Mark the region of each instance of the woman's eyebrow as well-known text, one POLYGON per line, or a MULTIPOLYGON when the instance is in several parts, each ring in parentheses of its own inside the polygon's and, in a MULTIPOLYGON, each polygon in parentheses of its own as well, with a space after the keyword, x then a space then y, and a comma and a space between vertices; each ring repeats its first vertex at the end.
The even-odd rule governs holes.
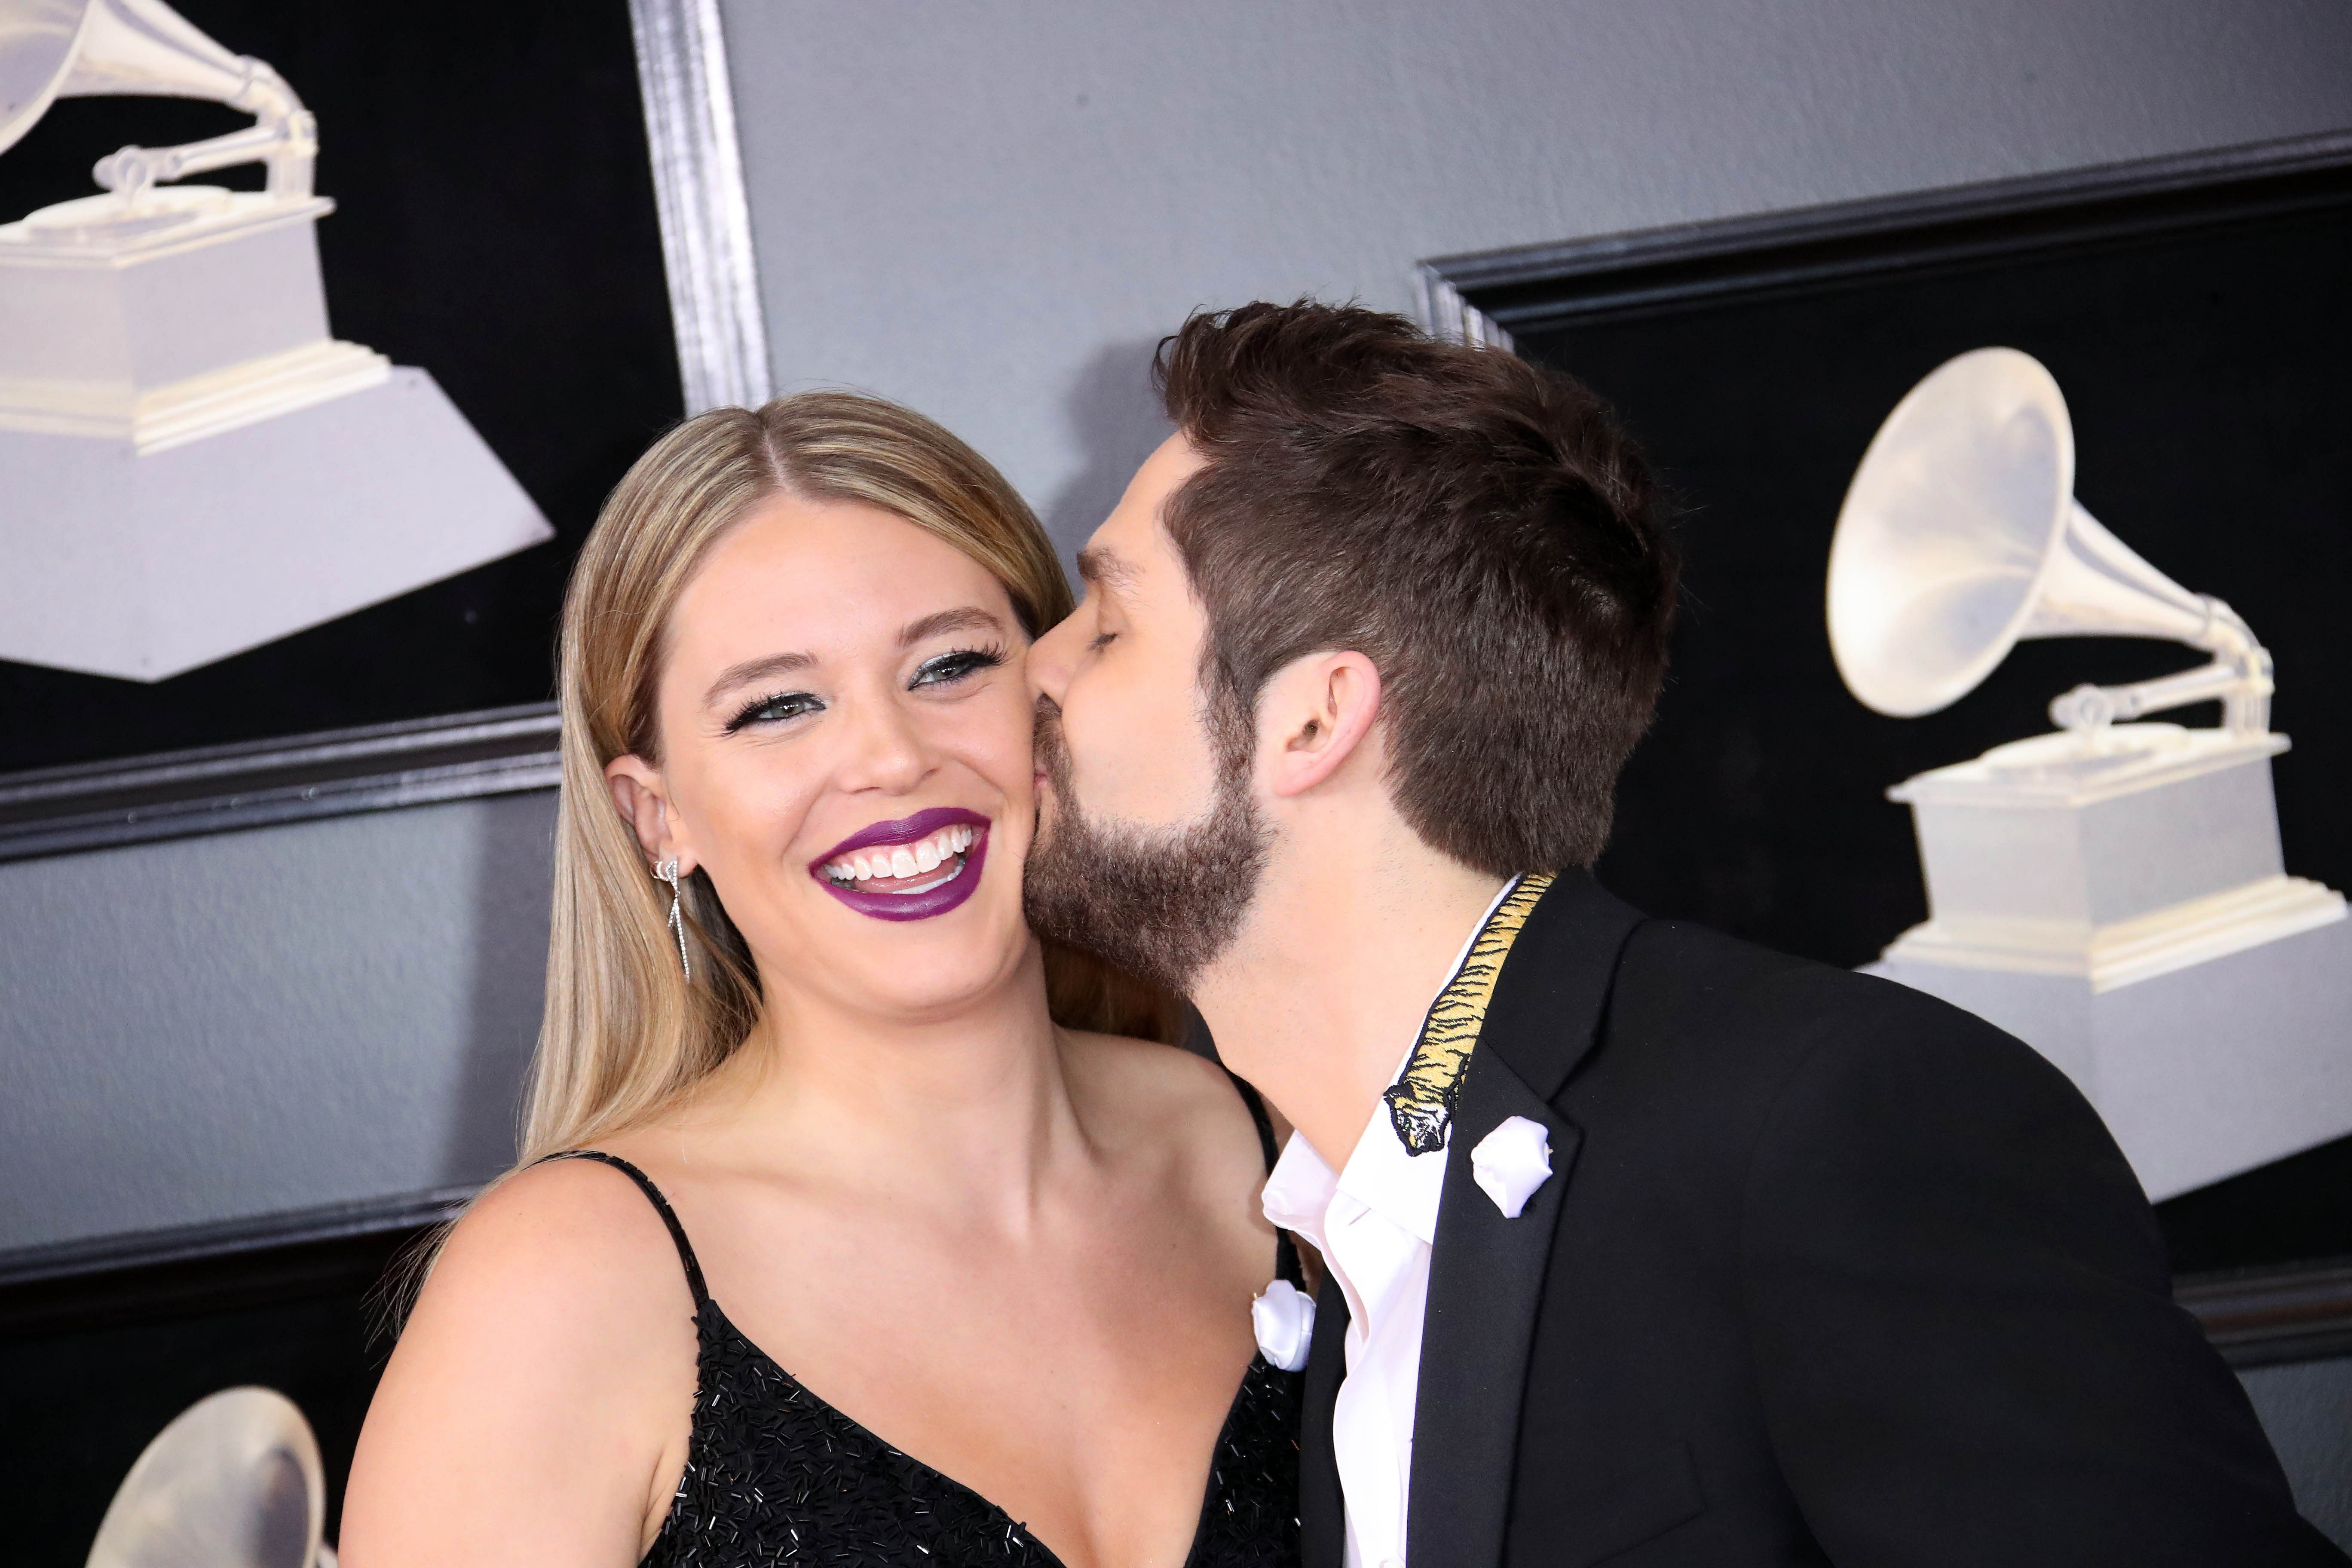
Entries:
POLYGON ((898 642, 901 648, 945 633, 962 631, 981 631, 1003 634, 1004 626, 997 616, 977 606, 967 606, 934 613, 908 624, 899 634, 898 642))
POLYGON ((783 652, 736 664, 723 671, 706 692, 706 706, 716 705, 725 693, 736 687, 811 668, 816 661, 812 655, 803 652, 783 652))

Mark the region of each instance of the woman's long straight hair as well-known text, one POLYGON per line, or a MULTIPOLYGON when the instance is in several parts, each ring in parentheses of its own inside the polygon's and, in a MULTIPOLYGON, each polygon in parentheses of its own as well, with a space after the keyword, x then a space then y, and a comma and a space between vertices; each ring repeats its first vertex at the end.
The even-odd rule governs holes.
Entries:
MULTIPOLYGON (((575 563, 562 612, 558 664, 562 766, 545 1004, 515 1170, 647 1121, 676 1102, 739 1048, 761 1013, 760 977, 747 947, 704 873, 682 879, 681 900, 694 974, 687 978, 668 921, 669 894, 607 790, 606 764, 625 753, 659 764, 656 699, 673 607, 716 542, 761 501, 778 494, 866 503, 933 533, 982 565, 1004 586, 1024 629, 1033 639, 1072 610, 1069 584, 1034 514, 992 465, 937 423, 883 400, 836 392, 777 398, 758 410, 719 408, 686 420, 637 459, 609 499, 575 563)), ((1045 944, 1048 1009, 1062 1026, 1174 1042, 1181 1026, 1175 998, 1085 953, 1045 944)), ((381 1327, 394 1328, 405 1318, 450 1227, 445 1225, 412 1248, 377 1296, 381 1327)))
MULTIPOLYGON (((1070 613, 1071 593, 1051 545, 1026 503, 983 458, 933 421, 883 400, 842 393, 812 393, 774 400, 759 410, 719 409, 688 419, 634 464, 608 500, 574 567, 562 613, 559 668, 562 769, 544 1018, 532 1070, 520 1163, 586 1144, 656 1115, 726 1060, 747 1036, 761 1009, 759 978, 748 949, 703 872, 681 882, 688 946, 696 962, 689 981, 667 922, 670 895, 608 793, 605 766, 625 753, 659 764, 656 695, 672 609, 715 542, 758 504, 777 493, 866 503, 928 531, 982 564, 1004 586, 1024 629, 1033 638, 1070 613)), ((1048 1001, 1058 1023, 1172 1041, 1179 1018, 1174 999, 1084 954, 1048 947, 1048 1001)))

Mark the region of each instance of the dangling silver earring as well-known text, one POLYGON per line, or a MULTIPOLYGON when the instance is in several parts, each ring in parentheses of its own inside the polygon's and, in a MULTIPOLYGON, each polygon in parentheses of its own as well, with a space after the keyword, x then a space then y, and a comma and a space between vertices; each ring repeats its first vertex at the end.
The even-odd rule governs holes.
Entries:
POLYGON ((674 857, 655 868, 656 878, 670 885, 673 896, 667 923, 677 939, 684 976, 690 984, 691 973, 679 889, 679 861, 674 857))

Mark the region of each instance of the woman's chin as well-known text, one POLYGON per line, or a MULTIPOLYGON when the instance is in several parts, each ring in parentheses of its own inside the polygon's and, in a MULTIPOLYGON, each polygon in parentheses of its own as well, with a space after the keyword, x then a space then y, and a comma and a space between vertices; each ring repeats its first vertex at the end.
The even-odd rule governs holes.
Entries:
POLYGON ((824 988, 846 1000, 854 998, 856 1010, 919 1020, 981 1005, 1026 980, 1024 971, 1032 940, 1015 900, 991 898, 989 889, 946 918, 880 922, 857 921, 857 928, 845 933, 829 922, 824 941, 793 944, 794 958, 770 973, 817 977, 821 963, 824 988))
POLYGON ((1023 983, 1017 964, 992 965, 977 962, 968 965, 952 965, 919 978, 901 972, 873 976, 863 989, 864 1010, 912 1024, 933 1022, 990 1007, 1023 983))

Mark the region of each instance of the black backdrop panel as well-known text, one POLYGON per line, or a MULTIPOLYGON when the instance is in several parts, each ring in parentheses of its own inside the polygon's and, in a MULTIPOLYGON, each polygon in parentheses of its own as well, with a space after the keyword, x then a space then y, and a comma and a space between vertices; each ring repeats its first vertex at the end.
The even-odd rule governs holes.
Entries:
POLYGON ((0 1498, 10 1512, 7 1562, 26 1568, 73 1568, 84 1563, 114 1491, 147 1444, 190 1404, 226 1388, 254 1384, 283 1393, 300 1407, 319 1440, 327 1490, 326 1540, 338 1540, 344 1486, 364 1415, 391 1349, 387 1270, 423 1232, 397 1228, 27 1283, 0 1279, 0 1498))
MULTIPOLYGON (((1908 387, 1951 355, 1995 343, 2028 351, 2048 365, 2068 398, 2077 441, 2076 499, 2127 544, 2182 585, 2231 602, 2276 657, 2273 727, 2294 742, 2273 769, 2288 871, 2352 888, 2352 825, 2342 806, 2352 769, 2352 139, 2215 156, 2209 168, 2101 171, 1952 195, 1431 264, 1530 358, 1581 377, 1609 398, 1653 453, 1675 491, 1686 568, 1685 609, 1656 723, 1625 770, 1615 836, 1598 870, 1608 885, 1654 914, 1694 918, 1765 944, 1845 966, 1865 963, 1927 910, 1908 809, 1884 798, 1890 784, 2048 729, 2047 700, 2081 681, 2129 681, 2203 663, 2195 649, 2145 640, 2065 638, 2022 643, 1980 688, 1943 712, 1912 721, 1879 717, 1845 692, 1830 656, 1822 606, 1829 545, 1846 484, 1876 427, 1908 387)), ((2171 1200, 2159 1210, 2177 1270, 2200 1273, 2352 1254, 2352 1138, 2171 1200)), ((2151 717, 2197 725, 2218 722, 2218 703, 2151 717)))
MULTIPOLYGON (((2079 681, 2124 681, 2202 664, 2205 656, 2176 645, 2116 638, 2024 642, 1979 689, 1941 713, 1915 721, 1879 717, 1845 692, 1831 660, 1822 609, 1828 547, 1845 486, 1876 426, 1912 384, 1951 355, 2001 343, 2041 358, 2064 390, 2077 433, 2079 501, 2148 561, 2190 590, 2218 595, 2243 615, 2277 659, 2273 726, 2294 742, 2273 769, 2289 870, 2340 888, 2352 884, 2352 828, 2340 806, 2352 757, 2352 654, 2344 626, 2352 588, 2352 202, 2264 221, 1927 271, 1519 333, 1521 352, 1591 382, 1617 405, 1664 468, 1681 503, 1688 594, 1658 723, 1629 765, 1603 878, 1635 902, 1837 964, 1860 964, 1927 911, 1907 808, 1885 800, 1887 784, 2050 728, 2046 702, 2079 681)), ((2211 724, 2218 704, 2152 718, 2211 724)))
MULTIPOLYGON (((319 190, 339 205, 318 226, 332 331, 432 374, 558 530, 554 541, 265 647, 152 686, 0 661, 0 773, 545 700, 551 695, 552 632, 569 562, 606 493, 644 446, 681 414, 682 401, 626 0, 319 5, 307 0, 174 0, 184 16, 229 49, 269 60, 320 119, 319 190)), ((94 191, 89 164, 126 142, 164 146, 251 122, 220 105, 157 99, 63 99, 0 163, 0 219, 94 191)), ((259 167, 201 176, 201 182, 258 189, 259 167)))
POLYGON ((189 1405, 228 1387, 260 1384, 286 1394, 300 1407, 319 1439, 330 1498, 326 1540, 338 1540, 342 1493, 361 1425, 390 1347, 371 1334, 371 1305, 357 1292, 0 1343, 0 1375, 14 1417, 0 1436, 0 1459, 6 1461, 12 1517, 10 1559, 26 1568, 74 1568, 84 1563, 114 1490, 149 1441, 189 1405))

